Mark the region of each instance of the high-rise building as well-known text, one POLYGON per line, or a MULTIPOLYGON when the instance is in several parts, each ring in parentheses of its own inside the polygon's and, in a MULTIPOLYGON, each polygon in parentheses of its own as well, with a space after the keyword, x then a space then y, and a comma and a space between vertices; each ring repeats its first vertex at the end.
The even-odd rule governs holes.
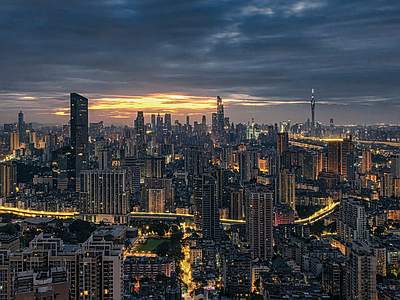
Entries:
POLYGON ((380 276, 386 277, 387 275, 387 250, 385 246, 378 244, 373 244, 373 248, 374 254, 376 258, 376 268, 377 274, 382 275, 380 276))
POLYGON ((327 141, 328 145, 328 171, 336 172, 341 174, 347 176, 347 154, 354 153, 354 148, 353 143, 350 136, 350 139, 333 139, 327 141))
POLYGON ((111 157, 111 149, 103 149, 98 152, 98 156, 99 168, 101 170, 107 170, 111 169, 112 164, 111 157))
POLYGON ((207 130, 206 116, 204 114, 202 117, 202 125, 201 123, 202 127, 202 131, 205 133, 207 130))
POLYGON ((395 178, 394 173, 385 173, 380 176, 380 195, 384 197, 392 197, 395 191, 394 188, 394 182, 395 178))
POLYGON ((231 146, 227 146, 223 148, 222 147, 221 156, 221 164, 222 168, 227 169, 233 169, 233 149, 231 146))
POLYGON ((154 131, 156 127, 156 118, 155 114, 151 114, 151 130, 154 131))
POLYGON ((369 174, 372 170, 372 160, 371 151, 370 151, 367 149, 362 152, 362 168, 361 172, 364 174, 369 174))
POLYGON ((368 241, 369 233, 367 228, 367 224, 365 210, 364 206, 361 205, 360 202, 352 199, 342 199, 340 204, 339 217, 337 224, 337 230, 339 239, 344 242, 348 243, 355 239, 361 241, 366 242, 368 241))
POLYGON ((295 195, 295 174, 292 174, 285 170, 284 171, 279 173, 278 192, 278 203, 281 204, 285 204, 290 206, 294 211, 296 210, 295 195))
POLYGON ((215 136, 217 135, 218 131, 218 117, 217 113, 212 113, 212 131, 215 136))
POLYGON ((136 132, 137 150, 137 154, 138 158, 143 158, 146 154, 146 149, 145 132, 145 128, 143 111, 138 111, 137 116, 135 123, 136 132))
POLYGON ((84 300, 95 299, 104 300, 123 299, 123 254, 122 245, 114 245, 112 241, 105 241, 92 235, 85 243, 77 246, 75 251, 67 251, 62 239, 46 236, 41 232, 30 242, 28 247, 20 254, 13 254, 1 253, 0 266, 2 288, 0 290, 0 296, 5 291, 10 297, 4 299, 80 299, 84 300), (42 275, 32 282, 34 273, 48 273, 42 275), (34 297, 30 298, 29 291, 34 291, 34 297))
POLYGON ((328 294, 339 299, 343 299, 345 290, 345 279, 346 269, 345 262, 339 261, 325 261, 324 263, 322 277, 322 286, 324 287, 328 294))
POLYGON ((70 113, 71 135, 71 166, 73 174, 72 182, 75 183, 75 188, 78 192, 80 188, 80 173, 87 168, 87 163, 89 147, 88 132, 88 99, 76 93, 71 93, 70 95, 71 115, 70 113))
POLYGON ((0 197, 11 197, 15 195, 17 186, 17 166, 11 162, 0 163, 0 197))
POLYGON ((25 130, 24 115, 22 111, 21 110, 18 114, 18 121, 17 126, 18 134, 19 132, 21 136, 25 130))
POLYGON ((332 117, 330 120, 330 129, 333 129, 334 127, 334 120, 332 117))
POLYGON ((347 179, 348 181, 353 180, 355 180, 355 174, 356 170, 354 166, 355 162, 355 159, 354 152, 350 153, 349 152, 346 156, 346 169, 347 179))
POLYGON ((397 178, 400 178, 400 153, 395 153, 391 155, 390 160, 391 164, 390 167, 390 171, 395 174, 396 179, 397 178))
POLYGON ((140 169, 140 165, 136 157, 132 156, 128 156, 130 157, 125 157, 123 161, 123 166, 127 168, 128 172, 128 180, 130 181, 130 185, 131 191, 140 189, 140 175, 141 171, 140 169))
POLYGON ((250 161, 250 156, 248 151, 242 151, 238 153, 239 168, 240 182, 242 184, 244 184, 245 182, 249 182, 251 178, 250 161))
POLYGON ((155 213, 164 213, 165 211, 165 188, 161 188, 155 189, 152 188, 148 190, 149 202, 148 201, 149 208, 148 212, 155 213))
POLYGON ((315 104, 314 93, 314 89, 312 89, 311 104, 311 118, 312 116, 311 125, 311 136, 315 137, 315 124, 316 126, 315 119, 315 104))
POLYGON ((222 231, 221 227, 220 222, 219 210, 217 200, 216 181, 211 175, 207 174, 202 174, 204 175, 194 178, 194 203, 195 207, 194 216, 194 220, 197 227, 202 230, 204 240, 205 239, 209 239, 217 241, 221 237, 222 231))
POLYGON ((352 299, 365 300, 377 300, 376 279, 377 268, 376 263, 376 256, 367 243, 357 240, 353 240, 350 245, 346 247, 347 260, 346 265, 345 295, 348 300, 352 299))
POLYGON ((148 178, 162 178, 164 177, 165 169, 165 158, 160 156, 161 157, 155 156, 147 156, 145 159, 144 163, 144 167, 145 177, 148 178))
POLYGON ((316 154, 317 156, 316 174, 318 177, 319 173, 320 172, 329 170, 328 169, 328 160, 326 155, 327 154, 323 152, 319 152, 316 154))
POLYGON ((236 220, 243 220, 245 215, 244 212, 244 203, 243 199, 244 197, 244 193, 243 188, 232 188, 230 192, 230 218, 236 220))
POLYGON ((162 133, 163 127, 163 118, 158 111, 157 120, 157 131, 160 133, 162 133))
POLYGON ((224 191, 223 184, 223 169, 222 169, 218 167, 211 171, 211 175, 215 178, 216 184, 216 200, 219 208, 222 208, 223 194, 223 189, 224 191))
POLYGON ((223 135, 224 131, 224 108, 222 99, 218 96, 217 97, 217 121, 218 131, 220 135, 223 135))
POLYGON ((20 149, 20 134, 17 132, 11 132, 10 137, 10 151, 14 151, 15 150, 20 149))
POLYGON ((307 152, 304 156, 303 163, 303 167, 302 165, 303 171, 303 178, 306 180, 316 180, 317 176, 317 156, 315 153, 307 152))
POLYGON ((267 190, 261 186, 257 186, 255 187, 246 188, 245 192, 246 212, 246 229, 247 239, 250 244, 252 257, 254 259, 258 258, 264 260, 273 258, 273 226, 274 222, 273 203, 273 194, 271 191, 267 190))
POLYGON ((81 212, 85 220, 93 222, 107 221, 113 223, 126 223, 127 215, 129 212, 129 182, 127 178, 127 171, 123 169, 124 170, 90 170, 82 171, 81 176, 81 190, 80 194, 81 204, 81 212))
POLYGON ((168 132, 170 132, 172 129, 171 114, 167 113, 166 112, 164 117, 165 123, 165 127, 168 132))
POLYGON ((171 178, 145 178, 144 182, 143 195, 143 202, 142 206, 145 211, 154 212, 153 210, 157 208, 161 212, 174 212, 174 190, 171 178), (156 204, 161 203, 161 199, 163 197, 162 204, 156 204), (151 197, 150 193, 153 193, 152 198, 151 197))
POLYGON ((247 254, 239 251, 232 247, 232 249, 227 250, 222 256, 222 278, 223 288, 225 293, 229 293, 231 299, 246 299, 250 297, 251 289, 252 285, 251 276, 251 268, 252 264, 251 257, 247 254))
POLYGON ((75 174, 72 174, 71 167, 72 162, 71 155, 71 146, 66 146, 53 151, 53 172, 55 176, 57 183, 57 189, 61 190, 65 190, 69 189, 70 190, 75 189, 75 186, 72 186, 71 178, 73 178, 75 174))
POLYGON ((201 175, 204 172, 205 168, 205 163, 204 156, 200 148, 198 147, 189 147, 184 150, 184 162, 185 172, 188 172, 190 175, 195 176, 201 175))
POLYGON ((288 149, 289 143, 288 133, 286 132, 278 132, 277 135, 277 155, 282 155, 282 153, 286 151, 288 149))

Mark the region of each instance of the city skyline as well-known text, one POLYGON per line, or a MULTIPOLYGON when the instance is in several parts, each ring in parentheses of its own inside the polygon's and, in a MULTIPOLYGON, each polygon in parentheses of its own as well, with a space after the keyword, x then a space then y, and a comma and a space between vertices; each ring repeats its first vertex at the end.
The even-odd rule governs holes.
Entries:
POLYGON ((61 124, 68 120, 68 96, 70 92, 77 92, 90 99, 90 122, 132 124, 136 111, 142 110, 149 114, 161 111, 170 113, 182 122, 188 113, 200 121, 201 115, 206 114, 209 120, 217 94, 224 100, 225 112, 234 123, 248 122, 253 116, 258 123, 273 123, 289 119, 295 122, 303 122, 310 117, 309 101, 311 88, 315 89, 316 119, 327 125, 332 117, 336 124, 353 123, 397 123, 400 90, 397 83, 399 58, 397 52, 399 41, 397 16, 400 4, 383 1, 356 2, 308 1, 274 3, 255 1, 235 1, 216 3, 203 1, 173 2, 158 0, 150 3, 129 3, 124 1, 102 2, 83 1, 66 4, 46 3, 35 5, 25 1, 13 2, 7 1, 0 10, 3 24, 0 35, 6 42, 0 51, 3 63, 3 71, 0 78, 0 118, 5 123, 11 123, 20 109, 24 111, 28 122, 55 123, 61 124))

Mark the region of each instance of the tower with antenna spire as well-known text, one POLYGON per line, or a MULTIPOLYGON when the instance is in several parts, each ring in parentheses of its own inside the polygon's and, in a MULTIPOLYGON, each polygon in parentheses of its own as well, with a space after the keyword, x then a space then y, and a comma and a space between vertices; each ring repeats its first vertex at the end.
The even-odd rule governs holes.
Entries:
POLYGON ((311 104, 311 112, 312 116, 311 125, 311 136, 315 137, 315 104, 314 93, 314 89, 312 89, 311 104))

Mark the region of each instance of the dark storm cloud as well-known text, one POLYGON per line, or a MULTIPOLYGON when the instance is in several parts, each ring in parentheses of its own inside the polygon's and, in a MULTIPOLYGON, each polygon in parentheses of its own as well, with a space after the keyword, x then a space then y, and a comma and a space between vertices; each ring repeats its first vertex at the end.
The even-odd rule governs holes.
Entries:
POLYGON ((228 102, 226 110, 234 121, 245 121, 254 116, 259 123, 276 122, 282 119, 305 120, 309 113, 308 102, 311 88, 316 88, 317 117, 326 123, 331 116, 340 122, 397 122, 400 88, 398 81, 400 70, 399 48, 400 44, 400 4, 396 1, 375 0, 351 1, 188 1, 179 0, 103 1, 50 1, 4 0, 0 7, 0 38, 3 42, 0 48, 1 69, 0 76, 0 123, 14 121, 15 117, 10 114, 21 107, 35 121, 41 121, 45 113, 50 121, 59 121, 58 117, 49 115, 58 107, 68 108, 68 92, 77 91, 92 98, 100 98, 112 95, 143 96, 156 93, 213 96, 241 100, 237 102, 228 102))

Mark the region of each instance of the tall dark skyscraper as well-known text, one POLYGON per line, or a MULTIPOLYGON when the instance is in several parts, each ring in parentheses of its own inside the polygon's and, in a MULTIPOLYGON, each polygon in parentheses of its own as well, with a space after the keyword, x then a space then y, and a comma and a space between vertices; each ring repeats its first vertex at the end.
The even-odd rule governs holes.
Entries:
POLYGON ((75 183, 75 188, 78 192, 80 189, 80 172, 86 169, 88 156, 89 145, 88 136, 88 99, 76 93, 71 93, 70 95, 71 115, 70 113, 71 136, 71 153, 72 183, 76 182, 75 183))
POLYGON ((224 108, 222 100, 218 95, 217 98, 217 128, 218 132, 219 140, 222 141, 224 136, 225 118, 224 117, 224 108))
POLYGON ((311 135, 314 136, 315 136, 315 104, 314 93, 314 89, 312 89, 311 104, 311 111, 312 115, 311 126, 311 135))
POLYGON ((144 118, 143 111, 138 111, 136 121, 135 123, 136 127, 137 152, 138 150, 137 156, 140 158, 144 158, 145 154, 146 154, 145 139, 145 131, 144 118))
POLYGON ((167 131, 171 131, 172 129, 171 114, 165 113, 165 118, 164 116, 165 124, 165 128, 166 126, 167 131))
POLYGON ((24 115, 22 111, 21 110, 18 114, 18 118, 17 129, 19 133, 22 133, 24 129, 24 115))
POLYGON ((155 130, 156 124, 156 118, 155 114, 152 114, 151 117, 151 129, 154 130, 155 130))
POLYGON ((200 229, 202 229, 204 239, 218 240, 221 236, 222 230, 220 223, 220 218, 217 200, 217 196, 216 183, 215 178, 208 174, 202 174, 204 175, 195 178, 194 185, 194 201, 195 207, 194 218, 196 226, 200 229))

